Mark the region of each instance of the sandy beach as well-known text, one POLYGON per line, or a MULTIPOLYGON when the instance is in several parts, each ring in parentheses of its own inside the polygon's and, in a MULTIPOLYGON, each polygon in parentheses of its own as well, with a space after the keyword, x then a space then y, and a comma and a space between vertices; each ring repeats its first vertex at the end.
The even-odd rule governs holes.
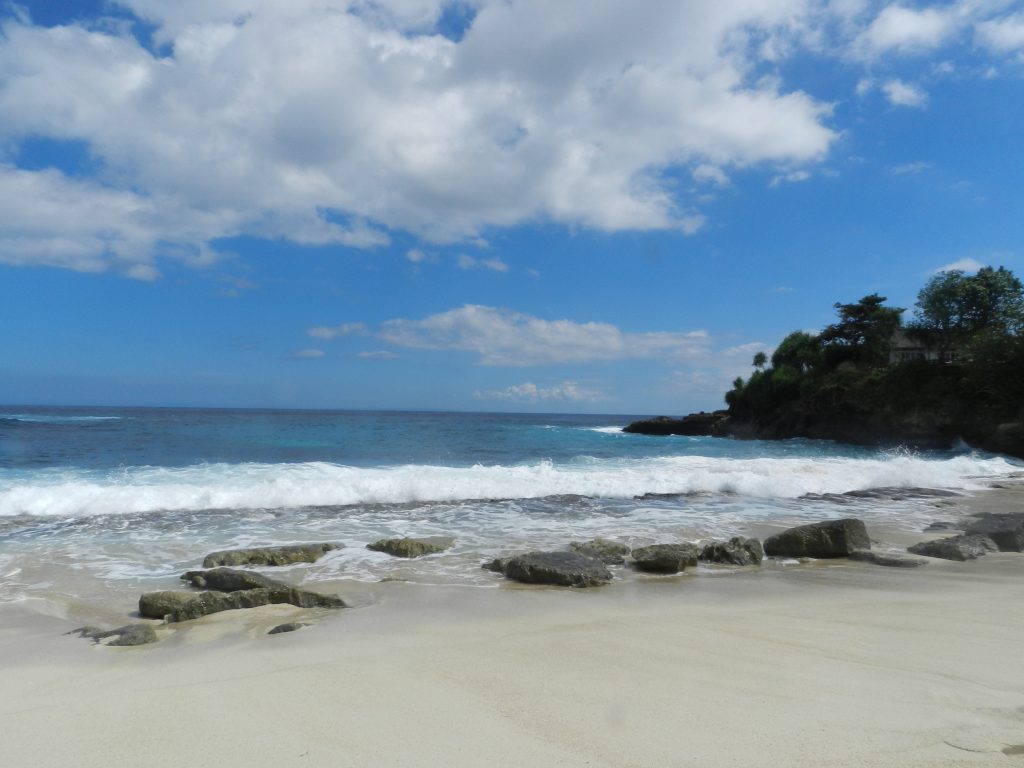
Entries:
MULTIPOLYGON (((594 591, 533 588, 504 583, 498 588, 430 587, 396 583, 374 584, 356 607, 322 617, 314 627, 269 637, 267 628, 305 614, 287 605, 228 612, 166 630, 160 644, 138 648, 105 648, 66 634, 74 620, 45 614, 33 601, 3 607, 0 635, 1 721, 0 765, 9 766, 292 766, 417 766, 421 765, 660 766, 777 764, 791 766, 902 766, 1013 765, 1024 756, 1024 610, 1024 556, 1006 553, 963 564, 934 560, 922 569, 895 569, 842 561, 624 580, 594 591)), ((983 496, 987 508, 1018 497, 999 492, 983 496)))

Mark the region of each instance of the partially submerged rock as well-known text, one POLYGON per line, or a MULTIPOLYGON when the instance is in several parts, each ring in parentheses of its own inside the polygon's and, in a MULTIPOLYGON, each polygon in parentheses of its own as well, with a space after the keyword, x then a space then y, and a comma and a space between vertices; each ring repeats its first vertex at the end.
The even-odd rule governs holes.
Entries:
POLYGON ((602 538, 597 538, 592 540, 583 542, 572 542, 569 546, 570 550, 586 556, 595 558, 606 564, 623 564, 626 556, 630 555, 631 549, 627 545, 617 542, 602 538))
POLYGON ((699 560, 711 563, 726 564, 743 566, 760 564, 764 555, 763 548, 759 540, 738 537, 734 537, 726 541, 719 541, 713 542, 703 547, 698 556, 699 560))
POLYGON ((963 561, 975 559, 990 552, 996 552, 999 548, 991 538, 980 534, 963 534, 958 536, 918 543, 908 548, 908 551, 914 554, 957 561, 963 561))
POLYGON ((105 630, 92 626, 85 626, 72 631, 78 633, 80 637, 89 638, 99 643, 110 638, 115 638, 104 644, 110 646, 135 646, 154 643, 159 639, 153 627, 147 623, 136 623, 109 630, 105 630))
POLYGON ((513 556, 505 556, 496 558, 489 562, 483 563, 481 566, 482 569, 498 573, 504 574, 509 562, 513 556))
POLYGON ((231 592, 258 588, 279 589, 290 589, 291 585, 265 576, 255 571, 246 571, 227 568, 218 568, 210 570, 187 571, 180 578, 188 582, 193 586, 202 589, 210 589, 223 592, 231 592))
POLYGON ((694 413, 680 418, 661 416, 634 422, 623 428, 622 432, 651 435, 714 436, 721 436, 726 434, 728 429, 728 411, 721 410, 709 413, 705 412, 694 413))
POLYGON ((871 550, 871 543, 862 520, 850 518, 838 520, 818 522, 792 528, 770 537, 764 541, 764 552, 770 556, 792 557, 831 558, 848 557, 851 552, 860 549, 871 550))
POLYGON ((454 541, 453 537, 431 537, 417 538, 404 537, 383 539, 367 545, 367 549, 383 552, 398 557, 413 558, 445 551, 453 545, 454 541))
POLYGON ((1009 552, 1024 552, 1024 513, 1002 513, 985 515, 966 527, 966 533, 986 536, 994 542, 1000 551, 1009 552))
POLYGON ((209 553, 203 561, 203 568, 211 568, 219 566, 258 565, 259 566, 283 566, 298 563, 313 563, 327 552, 340 548, 342 545, 334 543, 310 543, 290 545, 226 550, 209 553))
POLYGON ((697 566, 699 552, 695 544, 681 544, 657 544, 639 548, 633 550, 632 555, 635 567, 642 571, 663 574, 673 574, 683 571, 688 566, 697 566))
POLYGON ((285 633, 296 631, 304 627, 309 626, 307 623, 295 622, 287 622, 276 626, 269 630, 267 634, 270 635, 285 633))
POLYGON ((855 550, 848 555, 851 560, 866 562, 881 566, 909 568, 919 567, 928 564, 925 559, 910 557, 905 554, 889 552, 881 552, 874 550, 855 550))
POLYGON ((597 559, 573 552, 532 552, 502 559, 503 573, 508 578, 525 583, 572 587, 586 587, 602 585, 612 580, 612 575, 605 564, 597 559))

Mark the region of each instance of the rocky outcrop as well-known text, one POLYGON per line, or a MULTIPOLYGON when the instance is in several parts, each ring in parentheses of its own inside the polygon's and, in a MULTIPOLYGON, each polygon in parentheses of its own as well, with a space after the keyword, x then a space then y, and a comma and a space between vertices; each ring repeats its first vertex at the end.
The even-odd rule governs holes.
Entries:
POLYGON ((928 562, 924 559, 911 557, 901 553, 883 552, 872 550, 855 550, 848 555, 851 560, 866 562, 880 566, 910 568, 919 567, 924 565, 928 562))
POLYGON ((605 584, 612 580, 612 575, 605 564, 597 559, 573 552, 531 552, 524 554, 496 560, 494 564, 502 567, 501 572, 508 578, 524 583, 571 587, 590 587, 605 584))
POLYGON ((254 565, 259 566, 282 566, 300 563, 313 563, 329 551, 339 549, 342 545, 334 543, 312 543, 267 547, 225 550, 208 554, 203 561, 203 568, 211 568, 222 566, 254 565))
POLYGON ((404 537, 383 539, 367 545, 370 550, 383 552, 396 557, 409 558, 414 558, 445 551, 453 545, 454 539, 450 537, 436 537, 414 538, 404 537))
POLYGON ((703 547, 698 556, 699 560, 711 563, 743 566, 760 564, 763 559, 764 553, 760 540, 735 537, 725 541, 713 542, 703 547))
POLYGON ((984 515, 966 527, 966 533, 986 536, 994 542, 1000 551, 1009 552, 1024 552, 1024 513, 1005 513, 984 515))
POLYGON ((113 646, 138 646, 157 642, 159 638, 152 625, 145 623, 136 623, 109 630, 105 630, 92 626, 85 626, 72 631, 82 637, 91 639, 100 644, 103 640, 110 640, 104 645, 113 646))
POLYGON ((635 568, 645 572, 663 574, 672 574, 684 571, 687 566, 697 566, 699 551, 694 544, 658 544, 634 549, 632 553, 635 568))
POLYGON ((853 551, 861 549, 870 550, 871 546, 864 523, 859 519, 847 518, 845 519, 813 523, 789 529, 766 539, 764 543, 764 551, 768 556, 798 558, 802 557, 819 558, 835 558, 848 557, 853 551))
POLYGON ((597 538, 586 542, 572 542, 569 546, 571 551, 597 559, 606 564, 613 565, 622 564, 631 551, 627 545, 602 538, 597 538))
POLYGON ((908 548, 909 552, 919 555, 957 561, 965 561, 975 559, 988 553, 998 551, 998 547, 994 541, 986 536, 978 534, 965 534, 957 536, 919 543, 908 548))
POLYGON ((162 591, 146 593, 140 597, 139 612, 143 617, 163 619, 173 622, 190 620, 221 611, 256 607, 269 604, 289 604, 304 608, 341 608, 346 606, 342 598, 303 590, 251 571, 243 571, 226 568, 218 568, 212 570, 187 572, 180 577, 196 587, 213 591, 194 592, 182 591, 162 591))
POLYGON ((650 435, 714 436, 725 436, 728 432, 728 411, 721 410, 709 413, 705 412, 694 413, 681 418, 675 418, 663 416, 637 421, 630 424, 623 428, 623 432, 650 435))

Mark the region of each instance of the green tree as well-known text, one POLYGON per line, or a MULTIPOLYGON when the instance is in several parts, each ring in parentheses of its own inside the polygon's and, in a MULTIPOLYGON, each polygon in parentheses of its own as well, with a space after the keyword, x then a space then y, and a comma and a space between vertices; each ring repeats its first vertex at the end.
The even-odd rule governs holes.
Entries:
POLYGON ((767 364, 767 356, 763 351, 759 351, 754 355, 752 364, 756 368, 760 370, 767 364))
POLYGON ((773 367, 778 368, 788 366, 805 373, 820 367, 822 359, 821 345, 819 337, 800 331, 795 331, 783 339, 774 352, 771 359, 773 367))
POLYGON ((919 293, 912 328, 945 351, 979 341, 982 335, 992 339, 1018 335, 1024 328, 1024 285, 1010 271, 1003 268, 983 267, 972 277, 959 270, 943 272, 932 278, 919 293))
POLYGON ((819 337, 834 365, 848 359, 866 365, 881 365, 886 362, 893 333, 900 327, 900 318, 904 308, 884 306, 886 298, 875 293, 864 297, 855 303, 848 304, 836 303, 834 306, 839 316, 839 322, 825 328, 819 337))

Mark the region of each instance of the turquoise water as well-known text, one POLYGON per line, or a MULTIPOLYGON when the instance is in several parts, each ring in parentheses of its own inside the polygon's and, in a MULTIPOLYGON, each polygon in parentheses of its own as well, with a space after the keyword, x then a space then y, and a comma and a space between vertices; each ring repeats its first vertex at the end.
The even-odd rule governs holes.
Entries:
POLYGON ((561 547, 570 540, 605 535, 636 544, 746 534, 760 525, 856 514, 915 530, 936 516, 934 501, 824 503, 804 498, 808 494, 835 494, 880 487, 922 487, 969 491, 1019 469, 1019 462, 970 451, 927 453, 852 447, 819 441, 762 441, 629 435, 620 431, 632 416, 0 407, 0 600, 54 591, 53 575, 41 575, 39 560, 61 564, 79 579, 134 588, 170 582, 182 569, 194 567, 206 552, 224 547, 309 541, 338 541, 346 545, 303 573, 305 579, 405 580, 483 585, 494 583, 478 567, 482 560, 510 550, 561 547), (385 535, 455 535, 456 547, 442 555, 408 563, 366 550, 365 544, 385 535))

